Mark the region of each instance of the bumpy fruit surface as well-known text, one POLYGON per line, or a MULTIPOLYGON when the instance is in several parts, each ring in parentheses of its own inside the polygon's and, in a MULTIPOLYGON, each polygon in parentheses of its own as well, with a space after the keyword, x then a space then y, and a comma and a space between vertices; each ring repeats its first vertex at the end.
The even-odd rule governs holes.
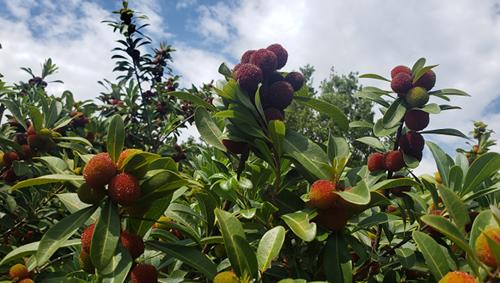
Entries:
POLYGON ((391 151, 386 154, 384 160, 384 165, 387 170, 394 172, 401 170, 405 165, 403 155, 401 151, 395 150, 396 151, 391 151))
POLYGON ((414 109, 406 112, 404 119, 407 128, 412 129, 410 130, 418 131, 422 130, 428 126, 429 122, 429 113, 420 110, 414 109))
POLYGON ((267 92, 267 97, 266 99, 272 107, 283 110, 292 103, 294 90, 291 84, 285 81, 280 81, 275 83, 270 86, 267 92))
POLYGON ((304 83, 305 79, 302 73, 296 72, 291 72, 286 75, 285 80, 291 84, 295 92, 301 89, 304 83))
POLYGON ((79 258, 79 262, 81 269, 88 273, 93 274, 95 273, 95 268, 91 261, 90 254, 82 250, 80 253, 79 258))
POLYGON ((316 180, 311 186, 309 194, 309 205, 314 208, 325 209, 335 204, 335 202, 338 198, 338 195, 334 193, 336 189, 336 184, 328 180, 316 180))
POLYGON ((403 94, 409 91, 412 87, 412 76, 405 73, 400 73, 393 77, 391 83, 391 87, 394 92, 399 94, 403 94))
POLYGON ((266 49, 271 51, 276 55, 277 59, 277 65, 276 69, 280 69, 286 65, 288 57, 288 54, 285 48, 279 44, 273 44, 269 46, 266 49))
POLYGON ((108 193, 110 198, 115 202, 122 205, 127 206, 133 204, 141 195, 141 189, 138 181, 136 177, 130 174, 126 173, 122 173, 115 176, 110 182, 108 186, 108 193))
POLYGON ((234 154, 242 154, 248 152, 249 148, 249 146, 246 142, 232 141, 234 140, 224 139, 223 138, 222 142, 225 147, 226 147, 228 151, 234 154))
POLYGON ((394 78, 397 74, 401 73, 405 73, 411 76, 412 74, 412 72, 410 68, 406 66, 400 65, 399 65, 395 67, 391 70, 391 78, 394 78))
POLYGON ((138 264, 131 270, 130 274, 130 278, 132 283, 156 283, 158 280, 158 273, 156 269, 153 265, 147 264, 138 264))
POLYGON ((385 165, 384 161, 385 157, 384 153, 376 152, 369 155, 367 165, 370 172, 374 172, 382 170, 385 170, 385 165))
POLYGON ((429 100, 429 94, 428 94, 426 89, 421 87, 415 87, 411 89, 410 89, 406 95, 405 98, 406 101, 410 107, 421 107, 425 105, 429 100))
POLYGON ((477 282, 475 278, 471 275, 465 272, 459 271, 451 271, 453 272, 449 272, 438 282, 441 283, 475 283, 477 282))
POLYGON ((6 152, 3 156, 3 162, 7 167, 11 166, 14 161, 16 161, 20 160, 20 159, 19 155, 16 152, 12 151, 8 151, 10 152, 6 152))
POLYGON ((337 231, 343 229, 346 225, 349 217, 349 213, 344 206, 339 206, 335 205, 326 209, 318 211, 318 216, 314 219, 321 225, 329 229, 337 231))
POLYGON ((95 228, 95 224, 91 224, 83 230, 81 237, 81 241, 82 251, 87 252, 85 253, 90 253, 91 242, 95 228))
POLYGON ((436 80, 436 76, 433 70, 429 70, 421 76, 415 83, 414 85, 417 86, 422 87, 429 91, 430 90, 435 86, 436 80))
POLYGON ((17 278, 18 280, 23 279, 29 277, 29 272, 26 266, 22 264, 14 264, 9 270, 9 275, 11 279, 13 279, 17 278))
POLYGON ((402 151, 407 154, 410 155, 416 155, 421 152, 424 148, 424 139, 420 133, 414 131, 410 131, 406 133, 399 139, 399 145, 402 151))
POLYGON ((246 50, 248 51, 244 52, 241 58, 241 63, 243 64, 250 63, 250 59, 251 55, 256 51, 254 50, 246 50))
POLYGON ((240 281, 234 272, 230 271, 225 271, 217 274, 214 278, 213 282, 216 283, 239 283, 240 281))
POLYGON ((88 185, 88 184, 85 183, 77 189, 77 194, 80 200, 81 201, 88 204, 96 204, 100 202, 105 196, 106 195, 106 191, 104 187, 100 188, 93 188, 88 185))
POLYGON ((284 121, 284 115, 283 111, 280 110, 275 108, 268 108, 264 110, 265 117, 267 121, 276 120, 284 121))
POLYGON ((239 66, 235 73, 236 79, 241 89, 249 95, 253 97, 258 87, 259 83, 261 83, 263 79, 263 75, 262 70, 258 67, 252 64, 246 63, 239 66))
POLYGON ((108 153, 99 153, 91 158, 84 168, 83 173, 84 178, 87 184, 95 188, 99 188, 103 187, 110 182, 110 181, 117 173, 117 168, 115 164, 111 159, 108 153))
POLYGON ((255 65, 261 69, 264 76, 267 76, 277 69, 277 65, 278 61, 277 56, 272 51, 265 49, 260 49, 256 51, 250 56, 250 63, 254 65, 255 65))
POLYGON ((484 230, 476 240, 475 247, 476 253, 481 261, 485 264, 491 267, 497 267, 498 265, 495 259, 493 252, 490 248, 486 235, 498 244, 500 244, 500 227, 489 227, 484 230))
POLYGON ((143 239, 139 236, 131 233, 125 230, 121 232, 120 237, 120 241, 124 248, 128 250, 132 258, 134 259, 138 257, 144 253, 144 244, 143 239))

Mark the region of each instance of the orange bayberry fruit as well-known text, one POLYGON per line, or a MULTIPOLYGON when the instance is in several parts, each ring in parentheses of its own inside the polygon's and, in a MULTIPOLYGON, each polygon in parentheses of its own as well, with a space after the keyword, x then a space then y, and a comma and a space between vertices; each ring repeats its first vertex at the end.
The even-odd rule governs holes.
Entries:
POLYGON ((147 264, 137 264, 131 271, 130 275, 131 281, 133 283, 156 283, 158 279, 158 273, 156 269, 153 265, 147 264))
POLYGON ((334 193, 336 189, 336 184, 328 180, 316 180, 311 186, 309 194, 309 203, 311 207, 322 209, 325 209, 333 205, 338 198, 338 195, 334 193))
POLYGON ((22 264, 14 264, 9 270, 9 275, 11 279, 13 279, 17 278, 18 280, 23 279, 29 277, 29 272, 26 266, 22 264))
POLYGON ((234 272, 230 271, 224 271, 219 273, 214 277, 213 283, 239 283, 240 281, 234 272))
POLYGON ((459 271, 451 271, 453 272, 449 272, 438 282, 441 283, 475 283, 477 282, 475 278, 469 274, 465 272, 459 271))
POLYGON ((115 176, 110 182, 108 186, 108 193, 111 199, 115 202, 125 206, 133 204, 141 195, 141 189, 138 182, 137 178, 130 174, 126 173, 122 173, 115 176))
POLYGON ((369 171, 372 172, 383 170, 385 169, 384 161, 385 157, 383 153, 377 152, 376 152, 369 155, 367 164, 368 168, 369 171))
POLYGON ((128 250, 132 258, 134 259, 138 257, 144 253, 144 243, 142 238, 141 237, 125 230, 121 232, 120 237, 120 241, 124 248, 128 250))
POLYGON ((494 255, 488 243, 486 235, 491 239, 499 244, 500 244, 500 227, 489 227, 484 230, 476 240, 475 246, 476 252, 480 260, 487 265, 491 267, 497 267, 499 263, 497 263, 494 255))
POLYGON ((84 178, 87 183, 92 187, 97 188, 103 187, 115 176, 117 172, 117 168, 115 164, 111 159, 108 153, 99 153, 91 158, 84 168, 83 173, 84 178))

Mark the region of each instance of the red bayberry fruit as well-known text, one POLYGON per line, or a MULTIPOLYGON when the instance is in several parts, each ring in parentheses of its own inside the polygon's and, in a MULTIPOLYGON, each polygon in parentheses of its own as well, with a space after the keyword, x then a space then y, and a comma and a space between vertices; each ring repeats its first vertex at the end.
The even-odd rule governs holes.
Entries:
POLYGON ((435 86, 436 80, 436 75, 433 70, 429 70, 421 76, 415 83, 415 87, 416 86, 422 87, 429 91, 430 90, 435 86))
POLYGON ((379 152, 376 152, 369 155, 367 164, 368 168, 369 171, 372 172, 383 170, 385 170, 385 166, 384 162, 385 156, 384 154, 379 152))
POLYGON ((402 152, 398 150, 388 152, 385 156, 384 161, 384 165, 386 169, 393 172, 401 170, 405 165, 405 164, 402 152))
POLYGON ((91 224, 90 226, 86 227, 83 231, 81 236, 82 250, 86 252, 86 253, 90 253, 91 242, 95 228, 95 224, 91 224))
POLYGON ((413 109, 415 110, 410 110, 406 112, 404 120, 407 128, 412 129, 410 130, 418 131, 422 130, 428 126, 429 122, 429 113, 428 113, 424 111, 413 109))
POLYGON ((291 72, 289 73, 288 73, 285 79, 285 80, 291 84, 295 92, 301 89, 304 83, 305 79, 302 73, 296 72, 291 72))
POLYGON ((336 189, 336 184, 328 180, 316 180, 311 186, 309 194, 309 202, 308 202, 310 206, 316 208, 325 209, 335 204, 335 202, 338 198, 338 195, 334 193, 336 189))
POLYGON ((250 58, 250 63, 255 65, 261 69, 264 76, 267 76, 277 69, 277 57, 272 51, 265 49, 259 49, 252 54, 250 58))
POLYGON ((130 174, 126 173, 122 173, 115 176, 110 182, 108 186, 108 193, 110 198, 115 202, 122 205, 127 206, 132 204, 140 197, 141 193, 141 189, 138 182, 137 178, 130 174))
POLYGON ((411 76, 412 76, 412 72, 410 68, 406 66, 400 65, 399 65, 395 67, 391 70, 391 78, 394 78, 397 74, 401 73, 405 73, 411 76))
POLYGON ((402 150, 406 154, 414 156, 419 154, 417 153, 421 153, 424 148, 424 143, 425 145, 424 139, 420 133, 414 131, 410 131, 405 134, 399 139, 399 146, 402 150))
POLYGON ((120 237, 120 241, 124 248, 128 250, 132 258, 134 259, 138 257, 144 253, 144 244, 143 239, 139 236, 131 233, 125 230, 121 232, 120 237))
POLYGON ((403 94, 409 91, 412 87, 412 77, 406 73, 398 73, 394 78, 393 76, 391 83, 391 87, 394 92, 399 94, 403 94))
POLYGON ((277 59, 277 65, 276 69, 280 69, 285 66, 288 58, 288 54, 286 50, 279 44, 273 44, 269 46, 266 49, 271 51, 276 55, 277 59))
POLYGON ((100 188, 105 186, 115 176, 117 172, 117 168, 114 162, 110 158, 108 153, 99 153, 90 159, 84 168, 83 173, 84 178, 87 184, 94 188, 100 188))

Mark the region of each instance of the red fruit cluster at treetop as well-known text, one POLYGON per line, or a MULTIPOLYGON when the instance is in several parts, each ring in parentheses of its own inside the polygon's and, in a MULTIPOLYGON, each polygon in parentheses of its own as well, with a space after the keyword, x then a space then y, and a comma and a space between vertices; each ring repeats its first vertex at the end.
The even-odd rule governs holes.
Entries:
POLYGON ((130 275, 131 283, 156 283, 158 280, 158 273, 156 269, 153 265, 147 264, 137 264, 136 266, 131 269, 130 275))

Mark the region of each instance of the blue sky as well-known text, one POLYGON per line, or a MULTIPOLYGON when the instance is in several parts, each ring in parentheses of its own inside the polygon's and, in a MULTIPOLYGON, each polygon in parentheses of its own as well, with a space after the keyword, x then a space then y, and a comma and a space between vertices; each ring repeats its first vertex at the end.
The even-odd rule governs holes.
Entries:
MULTIPOLYGON (((483 120, 500 133, 500 0, 473 1, 469 0, 388 0, 384 1, 276 0, 203 1, 199 0, 142 0, 129 2, 132 8, 146 13, 152 26, 149 30, 156 41, 166 41, 178 50, 174 55, 174 70, 182 76, 181 83, 186 86, 220 79, 217 69, 221 62, 235 63, 245 50, 265 47, 272 43, 281 43, 289 52, 289 60, 285 70, 295 70, 308 63, 316 68, 315 83, 327 77, 333 65, 339 74, 354 71, 362 73, 377 73, 387 76, 393 66, 401 64, 410 65, 420 57, 427 57, 429 64, 441 64, 436 68, 438 88, 459 88, 471 94, 471 98, 456 98, 451 102, 462 107, 462 111, 448 111, 431 118, 430 129, 455 127, 465 132, 470 131, 473 120, 483 120)), ((5 75, 7 81, 13 82, 26 78, 18 67, 27 66, 37 70, 45 58, 51 57, 60 67, 57 79, 63 80, 66 84, 52 86, 48 89, 56 95, 69 88, 79 99, 90 99, 96 97, 101 89, 96 82, 103 78, 113 79, 113 62, 109 60, 116 36, 102 21, 121 5, 121 1, 47 0, 0 0, 0 43, 4 46, 0 53, 0 73, 5 75)), ((451 152, 454 147, 465 145, 462 139, 440 136, 428 136, 451 152)), ((428 171, 434 168, 430 153, 426 151, 421 168, 428 171)), ((362 85, 389 86, 362 78, 362 85)), ((197 133, 191 128, 185 136, 197 133)))

